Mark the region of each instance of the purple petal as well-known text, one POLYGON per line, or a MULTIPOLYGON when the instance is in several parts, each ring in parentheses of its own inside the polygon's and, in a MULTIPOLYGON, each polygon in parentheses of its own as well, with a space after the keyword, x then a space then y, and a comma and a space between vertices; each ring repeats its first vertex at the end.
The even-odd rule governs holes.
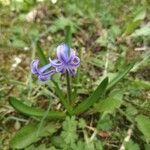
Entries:
POLYGON ((80 61, 79 57, 75 56, 74 57, 70 63, 70 66, 73 67, 78 67, 80 65, 80 61))
POLYGON ((37 60, 33 60, 31 63, 31 72, 36 75, 40 74, 39 73, 38 64, 39 66, 39 60, 35 59, 37 60))
POLYGON ((38 72, 41 73, 45 72, 46 70, 52 66, 50 62, 49 64, 45 65, 44 66, 40 68, 38 72))
POLYGON ((62 64, 59 60, 55 59, 56 60, 50 60, 51 65, 54 67, 58 67, 62 65, 62 64))
POLYGON ((47 81, 56 71, 55 70, 51 70, 51 71, 44 73, 40 74, 38 77, 39 80, 42 81, 47 81))
POLYGON ((76 55, 76 53, 74 49, 70 49, 70 55, 68 61, 69 64, 76 55))
POLYGON ((62 44, 58 46, 57 49, 57 56, 60 61, 66 63, 68 61, 69 57, 69 48, 66 44, 62 44))
POLYGON ((71 75, 75 75, 76 73, 76 69, 74 68, 67 68, 68 73, 71 75))
POLYGON ((58 72, 62 73, 62 74, 66 72, 66 68, 62 65, 62 66, 56 68, 56 72, 58 72))

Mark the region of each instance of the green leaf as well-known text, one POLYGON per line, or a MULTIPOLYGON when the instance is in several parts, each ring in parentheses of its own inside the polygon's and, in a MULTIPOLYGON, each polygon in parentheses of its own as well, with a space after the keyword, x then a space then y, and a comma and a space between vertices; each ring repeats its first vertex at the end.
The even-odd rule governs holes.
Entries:
POLYGON ((65 143, 71 145, 75 143, 78 137, 77 132, 76 134, 77 126, 78 122, 76 121, 74 116, 70 117, 66 117, 65 121, 63 123, 63 130, 61 134, 61 136, 64 140, 65 143))
POLYGON ((112 112, 117 108, 119 108, 122 103, 122 95, 124 95, 120 92, 118 91, 114 91, 116 92, 112 94, 107 98, 95 104, 94 107, 98 112, 112 112))
POLYGON ((142 21, 146 16, 146 10, 147 9, 143 8, 141 10, 137 12, 135 16, 127 25, 123 34, 123 36, 125 36, 131 34, 133 32, 134 32, 135 29, 140 26, 140 25, 142 21))
POLYGON ((146 25, 144 26, 139 29, 135 30, 136 31, 132 33, 131 36, 133 37, 146 36, 150 36, 150 25, 146 25))
POLYGON ((145 144, 144 146, 145 150, 150 150, 150 144, 145 144))
POLYGON ((125 144, 125 150, 140 150, 139 145, 131 140, 125 144))
POLYGON ((137 20, 139 21, 131 22, 129 23, 126 28, 124 34, 123 32, 123 36, 125 36, 131 34, 133 32, 134 32, 135 29, 140 25, 141 21, 137 20))
POLYGON ((138 109, 137 111, 136 107, 132 106, 134 105, 128 104, 128 108, 127 106, 125 113, 129 116, 134 117, 137 113, 138 115, 138 109))
POLYGON ((103 65, 103 64, 102 60, 98 58, 92 57, 89 61, 89 63, 97 67, 101 68, 103 65))
POLYGON ((12 46, 16 48, 23 48, 27 46, 27 44, 22 40, 18 39, 14 39, 13 43, 12 41, 12 46))
POLYGON ((65 26, 70 26, 71 27, 71 31, 73 34, 76 30, 76 25, 70 18, 60 17, 54 21, 53 20, 53 24, 49 27, 51 28, 49 28, 52 33, 54 33, 58 31, 59 30, 63 30, 67 27, 65 26))
POLYGON ((86 126, 86 121, 82 118, 80 118, 78 122, 78 127, 84 129, 86 126))
MULTIPOLYGON (((45 115, 46 111, 41 109, 33 108, 35 107, 30 107, 24 104, 20 101, 18 100, 14 97, 10 97, 9 102, 15 109, 22 113, 30 116, 43 117, 45 115)), ((50 111, 47 116, 48 119, 61 119, 65 117, 65 113, 61 112, 50 111)))
POLYGON ((99 121, 98 119, 97 127, 95 128, 103 130, 108 130, 112 129, 113 124, 111 119, 109 115, 108 114, 103 117, 100 117, 99 121))
POLYGON ((95 107, 96 111, 101 112, 112 112, 114 109, 119 107, 121 102, 118 103, 118 100, 112 98, 108 98, 94 105, 94 109, 95 107))
POLYGON ((73 111, 74 114, 79 114, 83 112, 93 105, 97 100, 99 100, 104 93, 106 89, 108 82, 108 77, 106 77, 100 84, 97 88, 92 94, 91 96, 90 96, 85 100, 78 105, 73 111))
POLYGON ((44 126, 43 127, 40 131, 39 137, 37 134, 38 130, 38 128, 39 124, 37 123, 33 123, 35 124, 31 124, 27 125, 20 129, 12 139, 10 142, 10 147, 16 149, 21 149, 26 147, 33 143, 38 141, 39 140, 43 137, 46 136, 51 135, 57 131, 58 127, 57 125, 53 123, 49 123, 48 125, 44 126))
POLYGON ((44 65, 48 63, 48 60, 47 60, 45 55, 43 51, 40 46, 39 42, 37 41, 36 43, 37 53, 41 61, 41 64, 44 65))
POLYGON ((144 8, 140 10, 136 15, 133 21, 136 22, 134 21, 143 20, 146 16, 146 9, 144 8))
POLYGON ((116 76, 116 77, 113 78, 109 83, 107 87, 107 91, 111 89, 113 87, 125 76, 126 76, 133 67, 135 64, 135 62, 134 62, 130 64, 125 67, 123 71, 119 72, 116 76))
POLYGON ((142 115, 138 115, 135 120, 136 120, 138 129, 144 134, 145 139, 149 142, 150 140, 150 118, 146 116, 142 115))

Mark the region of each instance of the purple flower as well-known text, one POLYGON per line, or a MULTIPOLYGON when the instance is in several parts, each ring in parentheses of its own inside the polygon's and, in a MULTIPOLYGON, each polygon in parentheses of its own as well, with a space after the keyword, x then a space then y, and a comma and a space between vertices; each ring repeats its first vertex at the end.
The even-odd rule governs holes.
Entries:
POLYGON ((47 81, 53 74, 57 72, 64 73, 68 72, 71 75, 75 75, 76 73, 76 69, 80 64, 80 60, 78 56, 77 56, 75 51, 74 51, 71 47, 69 51, 69 47, 65 44, 62 44, 57 47, 57 59, 51 60, 50 58, 50 62, 46 65, 42 67, 39 68, 39 60, 37 59, 32 61, 31 64, 31 72, 37 76, 39 80, 43 81, 47 81))
POLYGON ((70 51, 68 45, 66 44, 62 44, 58 46, 57 49, 57 59, 54 60, 50 60, 52 66, 56 68, 56 72, 64 73, 68 72, 71 75, 75 75, 76 73, 76 69, 80 64, 80 60, 78 56, 77 56, 75 51, 71 48, 70 47, 70 51))
POLYGON ((38 68, 39 64, 39 60, 35 59, 37 60, 33 60, 31 64, 31 72, 37 76, 38 76, 38 79, 42 81, 46 81, 47 80, 56 72, 55 69, 50 70, 50 67, 52 67, 51 63, 48 64, 40 68, 38 68))

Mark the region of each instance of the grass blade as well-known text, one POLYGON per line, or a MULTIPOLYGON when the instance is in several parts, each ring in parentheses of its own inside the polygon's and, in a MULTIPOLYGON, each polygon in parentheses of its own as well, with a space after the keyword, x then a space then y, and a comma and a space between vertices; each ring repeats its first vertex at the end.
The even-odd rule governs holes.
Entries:
MULTIPOLYGON (((46 111, 41 109, 33 108, 35 107, 30 107, 24 104, 20 101, 18 100, 14 97, 10 97, 9 102, 11 106, 12 106, 17 110, 22 113, 30 116, 43 117, 45 115, 46 111)), ((65 113, 61 112, 50 111, 49 113, 48 111, 47 118, 50 119, 60 119, 65 117, 65 113)))
POLYGON ((132 63, 126 66, 122 72, 118 73, 118 74, 116 77, 115 76, 113 80, 112 78, 112 82, 111 80, 107 87, 107 91, 108 91, 115 85, 126 75, 128 74, 126 73, 130 73, 129 72, 133 67, 135 64, 135 62, 132 63))
POLYGON ((39 42, 37 41, 36 43, 37 53, 40 59, 42 65, 44 65, 48 63, 48 60, 46 58, 45 53, 44 55, 43 51, 40 46, 39 42))

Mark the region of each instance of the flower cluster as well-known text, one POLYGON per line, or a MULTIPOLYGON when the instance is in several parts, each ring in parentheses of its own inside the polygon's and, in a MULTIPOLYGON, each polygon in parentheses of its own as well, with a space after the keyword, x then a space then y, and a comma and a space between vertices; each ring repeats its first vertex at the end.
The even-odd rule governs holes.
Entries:
POLYGON ((64 74, 62 73, 66 73, 66 72, 71 75, 75 75, 76 73, 76 69, 80 64, 80 60, 76 53, 74 49, 70 48, 69 48, 67 44, 62 44, 58 46, 56 52, 57 50, 57 59, 51 60, 50 58, 48 64, 40 68, 38 67, 39 65, 39 60, 37 59, 32 61, 31 65, 31 69, 32 73, 36 75, 37 76, 39 80, 43 81, 47 81, 52 75, 58 72, 64 74))

